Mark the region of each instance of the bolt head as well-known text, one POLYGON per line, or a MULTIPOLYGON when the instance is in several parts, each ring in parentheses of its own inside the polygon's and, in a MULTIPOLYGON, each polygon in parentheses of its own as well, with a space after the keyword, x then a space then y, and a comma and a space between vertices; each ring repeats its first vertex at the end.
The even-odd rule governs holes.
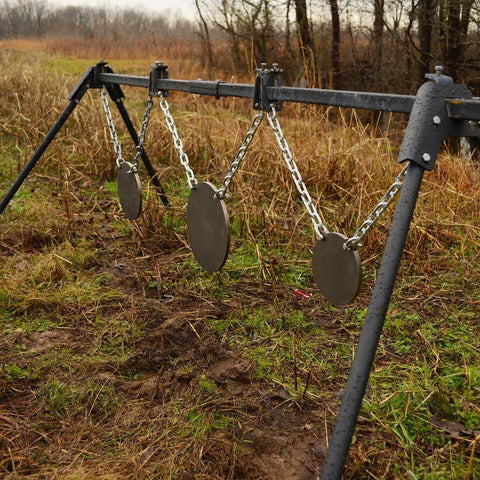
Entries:
POLYGON ((430 154, 426 153, 424 153, 422 157, 425 162, 429 162, 431 159, 431 158, 430 154))
POLYGON ((433 122, 435 125, 439 125, 441 122, 441 118, 437 115, 433 117, 433 122))

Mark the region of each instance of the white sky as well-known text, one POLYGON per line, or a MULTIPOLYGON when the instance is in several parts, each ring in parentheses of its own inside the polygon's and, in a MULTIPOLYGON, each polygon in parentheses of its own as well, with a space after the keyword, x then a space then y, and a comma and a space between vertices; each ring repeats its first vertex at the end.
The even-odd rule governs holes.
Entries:
POLYGON ((96 6, 110 8, 110 9, 127 8, 140 9, 145 8, 151 11, 180 16, 191 19, 195 19, 195 9, 194 0, 53 0, 52 3, 61 6, 73 5, 78 6, 96 6))

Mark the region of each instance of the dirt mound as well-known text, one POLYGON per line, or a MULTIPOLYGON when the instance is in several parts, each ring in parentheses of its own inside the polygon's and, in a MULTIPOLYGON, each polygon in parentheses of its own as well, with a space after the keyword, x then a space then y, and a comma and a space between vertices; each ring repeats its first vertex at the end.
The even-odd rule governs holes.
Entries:
POLYGON ((246 434, 244 444, 252 453, 251 463, 261 474, 261 478, 283 480, 311 480, 318 477, 320 462, 324 455, 324 451, 319 442, 308 430, 308 426, 300 426, 296 425, 287 430, 278 428, 260 429, 254 429, 246 434))

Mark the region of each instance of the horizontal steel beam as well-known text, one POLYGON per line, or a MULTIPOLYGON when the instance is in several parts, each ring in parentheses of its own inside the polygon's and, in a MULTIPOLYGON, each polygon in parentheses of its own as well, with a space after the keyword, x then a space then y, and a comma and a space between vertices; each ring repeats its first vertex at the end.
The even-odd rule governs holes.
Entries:
POLYGON ((447 111, 450 118, 458 119, 480 121, 480 98, 475 98, 470 100, 464 99, 451 99, 446 100, 447 111))
MULTIPOLYGON (((156 90, 160 90, 177 91, 195 94, 225 97, 253 98, 254 90, 254 85, 230 83, 216 81, 194 80, 194 81, 170 79, 157 79, 156 90)), ((99 81, 106 83, 149 88, 149 77, 132 76, 107 73, 100 73, 98 77, 99 81)))
MULTIPOLYGON (((266 87, 268 97, 272 102, 279 101, 286 101, 290 102, 354 108, 403 113, 410 113, 415 97, 406 95, 393 95, 373 93, 306 88, 276 86, 274 87, 266 87)), ((237 97, 254 99, 254 85, 200 80, 193 81, 170 79, 157 79, 156 90, 177 91, 219 97, 237 97)), ((106 73, 99 73, 99 82, 149 88, 149 77, 144 77, 106 73)))
POLYGON ((307 88, 287 87, 267 87, 267 92, 270 98, 276 101, 283 101, 304 103, 372 110, 402 113, 410 113, 412 109, 415 97, 407 95, 396 95, 362 92, 307 88))
MULTIPOLYGON (((272 102, 280 101, 309 104, 313 104, 399 113, 411 113, 416 96, 404 95, 375 93, 308 88, 276 86, 266 86, 267 96, 272 102)), ((217 81, 195 80, 157 79, 156 90, 179 91, 193 94, 223 97, 254 98, 255 85, 217 81)), ((446 100, 448 114, 451 118, 467 120, 480 120, 480 99, 476 98, 470 100, 458 99, 446 100)), ((127 75, 108 73, 99 73, 98 80, 102 83, 149 88, 149 77, 127 75)))

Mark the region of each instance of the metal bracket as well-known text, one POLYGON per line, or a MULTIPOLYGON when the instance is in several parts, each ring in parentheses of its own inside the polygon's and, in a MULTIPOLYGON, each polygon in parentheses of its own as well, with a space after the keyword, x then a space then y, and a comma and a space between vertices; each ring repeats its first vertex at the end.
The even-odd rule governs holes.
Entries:
POLYGON ((91 72, 91 80, 87 88, 100 88, 104 85, 107 89, 112 101, 117 102, 125 97, 120 85, 110 83, 106 84, 100 80, 100 75, 104 73, 113 73, 113 70, 109 67, 107 61, 106 63, 103 59, 95 65, 89 68, 91 72))
POLYGON ((255 69, 256 75, 253 100, 253 110, 262 110, 266 112, 270 112, 273 105, 277 111, 281 111, 283 108, 283 102, 270 99, 268 97, 267 87, 282 86, 282 80, 281 73, 283 73, 283 69, 280 69, 276 63, 272 64, 272 69, 267 69, 265 63, 261 63, 261 68, 255 69))
POLYGON ((436 83, 441 83, 448 84, 450 85, 454 83, 453 78, 445 75, 443 75, 444 67, 442 66, 435 66, 435 73, 429 73, 425 74, 425 78, 432 81, 436 83))
POLYGON ((442 67, 436 67, 436 73, 425 76, 432 81, 427 82, 421 86, 417 93, 405 133, 398 160, 400 163, 410 160, 427 170, 433 170, 442 141, 445 136, 475 136, 480 135, 480 128, 464 120, 456 120, 449 117, 446 103, 446 99, 472 99, 472 94, 464 84, 455 84, 450 77, 442 75, 442 67))
POLYGON ((77 101, 77 103, 89 88, 95 88, 96 83, 95 74, 96 67, 90 66, 84 73, 75 86, 71 92, 67 97, 69 101, 77 101))
POLYGON ((156 61, 154 65, 152 65, 152 69, 150 73, 149 82, 149 94, 152 96, 156 96, 159 91, 160 91, 164 98, 169 96, 169 90, 158 90, 157 87, 157 81, 160 79, 168 79, 169 77, 168 70, 168 66, 163 64, 164 63, 160 61, 156 61))
POLYGON ((220 99, 221 97, 219 90, 220 85, 227 82, 216 80, 215 83, 216 83, 215 90, 216 90, 215 97, 216 100, 220 99))

